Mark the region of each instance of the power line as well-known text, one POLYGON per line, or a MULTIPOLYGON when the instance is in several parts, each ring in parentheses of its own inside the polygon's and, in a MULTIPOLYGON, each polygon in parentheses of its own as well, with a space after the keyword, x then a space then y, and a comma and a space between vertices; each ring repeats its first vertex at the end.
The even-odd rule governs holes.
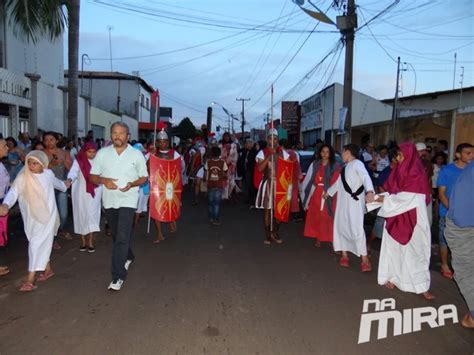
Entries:
MULTIPOLYGON (((176 53, 193 49, 197 48, 222 41, 228 39, 232 38, 251 31, 251 29, 243 31, 226 36, 213 40, 186 47, 180 48, 173 50, 166 51, 148 54, 132 56, 118 57, 114 57, 114 60, 127 60, 140 59, 176 53)), ((264 23, 260 25, 253 27, 256 28, 270 24, 279 20, 286 17, 288 20, 293 17, 293 15, 298 12, 296 11, 291 12, 291 13, 273 20, 264 23)), ((90 58, 93 60, 100 61, 104 60, 108 60, 111 58, 90 58)))
MULTIPOLYGON (((108 3, 104 1, 99 0, 95 0, 95 4, 96 3, 113 8, 120 9, 135 13, 147 15, 154 17, 163 18, 173 20, 179 22, 189 23, 202 25, 212 27, 228 29, 244 30, 260 32, 271 32, 294 33, 300 33, 303 31, 300 29, 288 29, 282 28, 274 29, 258 26, 246 24, 236 25, 222 23, 218 23, 216 19, 209 19, 205 21, 201 20, 195 20, 188 16, 188 18, 180 18, 176 16, 165 15, 161 12, 156 12, 148 11, 141 9, 124 6, 108 3)), ((337 33, 337 31, 319 31, 322 33, 337 33)))
MULTIPOLYGON (((292 87, 277 101, 273 105, 274 107, 287 97, 288 97, 301 89, 303 83, 308 81, 318 70, 323 63, 333 54, 336 55, 338 50, 342 50, 343 46, 343 42, 339 39, 335 44, 315 65, 292 87)), ((269 112, 270 108, 265 111, 265 112, 269 112)))
POLYGON ((359 11, 359 12, 366 23, 366 26, 372 36, 372 37, 379 46, 391 60, 397 63, 397 61, 382 45, 375 36, 372 31, 369 25, 368 26, 369 22, 365 20, 365 17, 360 8, 359 11))
MULTIPOLYGON (((264 63, 260 68, 256 75, 254 76, 255 71, 256 72, 257 68, 261 61, 268 45, 272 36, 269 36, 266 41, 264 47, 261 52, 257 61, 253 68, 248 80, 246 82, 238 96, 242 96, 245 91, 246 91, 248 85, 249 89, 260 72, 261 68, 265 65, 266 61, 266 59, 264 63)), ((288 2, 285 1, 283 6, 280 12, 279 18, 280 18, 288 3, 288 2)), ((279 34, 269 54, 270 54, 281 36, 280 32, 279 34)), ((278 24, 278 22, 275 22, 275 28, 278 24)), ((288 22, 288 18, 287 21, 284 26, 286 26, 288 22)), ((267 58, 267 60, 269 56, 268 54, 267 58)))
MULTIPOLYGON (((278 75, 272 82, 274 84, 278 81, 283 74, 299 53, 304 46, 306 44, 310 37, 314 32, 313 31, 308 34, 308 35, 288 62, 283 69, 278 75)), ((265 90, 251 107, 253 107, 264 97, 267 92, 265 90)), ((317 29, 316 28, 319 24, 319 22, 314 26, 313 30, 317 29)))

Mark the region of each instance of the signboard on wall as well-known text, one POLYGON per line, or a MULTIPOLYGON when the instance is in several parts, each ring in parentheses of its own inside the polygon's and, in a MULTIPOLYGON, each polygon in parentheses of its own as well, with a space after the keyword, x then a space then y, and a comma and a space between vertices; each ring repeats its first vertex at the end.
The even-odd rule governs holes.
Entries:
POLYGON ((299 101, 283 101, 281 109, 281 124, 284 129, 287 130, 288 134, 298 134, 300 129, 300 117, 301 119, 299 101))

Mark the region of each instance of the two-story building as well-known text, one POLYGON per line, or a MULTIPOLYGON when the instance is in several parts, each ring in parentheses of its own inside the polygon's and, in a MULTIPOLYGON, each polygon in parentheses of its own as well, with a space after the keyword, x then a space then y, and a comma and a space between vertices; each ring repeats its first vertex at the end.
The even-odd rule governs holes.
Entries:
POLYGON ((63 93, 60 88, 64 83, 63 75, 64 69, 63 39, 62 35, 54 41, 44 38, 33 44, 18 38, 14 33, 4 6, 4 2, 0 2, 0 132, 5 137, 10 136, 17 137, 20 132, 28 132, 33 136, 37 134, 38 129, 45 130, 54 127, 57 131, 62 132, 64 128, 63 113, 63 93))
MULTIPOLYGON (((123 121, 129 125, 132 139, 138 139, 139 136, 138 129, 140 123, 148 123, 152 122, 152 94, 154 90, 144 79, 138 76, 117 72, 91 71, 79 71, 78 78, 79 92, 82 98, 87 98, 91 107, 90 118, 90 127, 94 132, 94 137, 99 138, 106 138, 111 124, 118 119, 123 121)), ((68 73, 66 70, 64 74, 67 81, 68 73)))

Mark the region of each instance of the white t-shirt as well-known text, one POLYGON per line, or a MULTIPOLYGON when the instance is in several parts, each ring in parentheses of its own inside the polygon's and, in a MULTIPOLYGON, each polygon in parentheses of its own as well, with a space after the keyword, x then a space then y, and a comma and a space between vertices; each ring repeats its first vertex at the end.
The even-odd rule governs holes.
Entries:
POLYGON ((4 165, 0 161, 0 199, 3 199, 8 188, 10 184, 10 177, 8 172, 4 165))
POLYGON ((368 153, 367 151, 363 151, 362 155, 364 162, 365 163, 370 162, 374 159, 373 158, 372 154, 368 153))

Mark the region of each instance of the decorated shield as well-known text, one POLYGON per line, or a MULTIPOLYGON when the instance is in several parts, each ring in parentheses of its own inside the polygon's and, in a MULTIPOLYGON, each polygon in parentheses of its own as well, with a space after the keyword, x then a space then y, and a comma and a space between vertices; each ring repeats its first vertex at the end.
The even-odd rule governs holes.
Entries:
POLYGON ((150 158, 150 209, 151 217, 156 220, 162 222, 172 222, 177 220, 181 213, 182 174, 181 169, 181 158, 171 160, 161 159, 153 155, 150 158))
POLYGON ((275 195, 274 206, 274 216, 277 221, 282 222, 288 222, 289 218, 291 201, 292 195, 292 190, 294 162, 287 160, 285 160, 280 157, 279 156, 278 160, 276 172, 275 195))

